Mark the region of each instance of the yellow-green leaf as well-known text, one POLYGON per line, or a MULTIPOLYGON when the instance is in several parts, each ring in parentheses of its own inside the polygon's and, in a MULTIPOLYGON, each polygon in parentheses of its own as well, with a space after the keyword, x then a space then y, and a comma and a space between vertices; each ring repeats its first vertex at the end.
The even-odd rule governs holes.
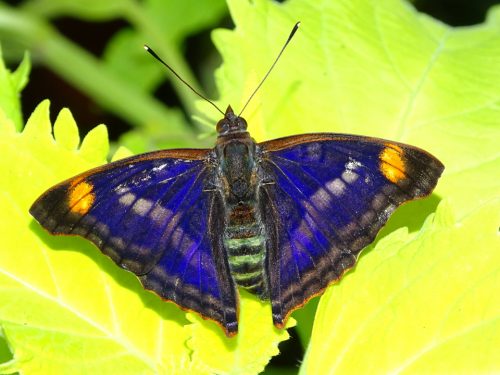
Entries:
POLYGON ((500 300, 497 295, 500 284, 500 238, 499 234, 500 214, 500 199, 496 199, 479 208, 462 220, 456 221, 449 206, 442 203, 435 216, 429 219, 418 235, 410 235, 402 229, 383 239, 362 258, 354 272, 350 272, 340 284, 328 290, 321 300, 317 312, 311 341, 301 370, 302 374, 387 373, 420 374, 427 373, 495 373, 499 372, 498 349, 500 345, 500 300))
POLYGON ((23 121, 20 110, 21 106, 20 99, 20 93, 27 83, 29 73, 31 69, 31 64, 28 53, 26 53, 21 63, 14 72, 10 72, 5 65, 2 58, 2 51, 0 45, 0 106, 7 116, 15 125, 17 129, 22 129, 23 121))
MULTIPOLYGON (((63 109, 54 125, 56 140, 52 137, 49 116, 49 102, 45 101, 40 104, 28 121, 23 133, 17 133, 10 122, 4 119, 0 123, 1 175, 0 216, 2 245, 0 253, 0 323, 14 356, 13 360, 0 365, 0 373, 13 372, 55 374, 69 373, 74 374, 127 374, 186 373, 202 374, 227 372, 254 373, 262 370, 272 356, 278 354, 278 343, 288 338, 288 332, 273 328, 269 305, 258 301, 247 295, 242 296, 240 316, 241 331, 237 338, 227 338, 215 323, 192 317, 186 320, 186 313, 173 304, 162 301, 159 297, 143 289, 135 275, 121 269, 84 239, 72 237, 57 237, 49 235, 29 216, 28 209, 37 197, 50 186, 79 172, 104 163, 108 147, 105 126, 99 126, 88 134, 78 150, 78 135, 76 125, 69 111, 63 109)), ((122 149, 118 158, 128 153, 122 149)))
MULTIPOLYGON (((492 8, 484 24, 463 28, 451 27, 418 12, 405 0, 341 0, 321 2, 297 0, 280 4, 264 0, 247 1, 227 0, 236 27, 234 31, 216 30, 213 34, 214 41, 225 62, 216 75, 221 97, 218 101, 223 108, 229 104, 238 112, 269 68, 295 22, 301 21, 300 28, 275 68, 244 113, 251 133, 258 141, 305 132, 336 132, 374 136, 408 143, 425 149, 440 159, 446 167, 445 174, 436 191, 439 196, 448 196, 458 216, 466 214, 478 204, 495 197, 500 190, 500 180, 494 172, 500 160, 498 141, 500 122, 500 7, 492 8)), ((218 115, 205 102, 206 113, 214 113, 214 124, 218 115)))
MULTIPOLYGON (((497 144, 500 137, 500 67, 500 7, 491 8, 485 23, 479 25, 459 28, 451 27, 416 11, 410 3, 400 0, 340 0, 327 2, 291 1, 280 4, 263 0, 247 1, 229 0, 228 4, 235 23, 235 31, 218 30, 213 33, 214 41, 226 62, 217 72, 221 107, 230 104, 239 111, 270 65, 296 21, 301 21, 301 27, 274 70, 243 114, 253 136, 260 140, 307 132, 339 132, 381 137, 404 142, 423 148, 438 157, 446 167, 433 195, 425 200, 413 202, 398 209, 378 238, 386 236, 398 228, 407 227, 424 235, 422 224, 426 217, 433 212, 441 199, 446 199, 456 218, 451 227, 486 203, 500 196, 500 149, 497 144)), ((309 304, 295 314, 303 343, 307 344, 310 323, 314 318, 314 306, 309 304)), ((359 265, 340 285, 352 277, 367 278, 374 270, 361 264, 376 253, 371 251, 360 258, 359 265)), ((325 332, 316 328, 311 340, 320 341, 325 332)), ((336 314, 343 309, 341 300, 329 314, 336 314)), ((358 351, 350 359, 355 361, 364 356, 364 352, 358 351)), ((359 311, 372 301, 359 301, 359 311)), ((384 326, 381 322, 379 335, 384 335, 384 326)), ((397 269, 408 267, 403 260, 397 269)), ((435 252, 451 250, 440 246, 435 252)), ((385 348, 390 351, 391 342, 385 348)))

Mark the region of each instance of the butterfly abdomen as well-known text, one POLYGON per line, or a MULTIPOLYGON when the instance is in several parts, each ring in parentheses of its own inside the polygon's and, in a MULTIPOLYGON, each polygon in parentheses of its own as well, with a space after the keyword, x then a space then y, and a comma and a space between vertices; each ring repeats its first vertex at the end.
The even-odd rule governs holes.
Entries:
POLYGON ((263 298, 267 298, 267 287, 264 275, 265 239, 261 222, 254 208, 251 204, 238 204, 230 209, 228 224, 225 233, 225 243, 228 253, 228 258, 231 272, 235 281, 238 285, 263 298))
POLYGON ((256 208, 257 204, 256 193, 257 171, 255 159, 255 143, 247 132, 236 132, 236 134, 231 133, 225 136, 219 136, 216 150, 219 157, 220 174, 221 178, 219 185, 222 189, 225 202, 226 214, 224 237, 224 242, 227 252, 231 274, 236 284, 257 295, 262 299, 268 299, 268 287, 264 272, 265 244, 265 234, 262 221, 256 208))

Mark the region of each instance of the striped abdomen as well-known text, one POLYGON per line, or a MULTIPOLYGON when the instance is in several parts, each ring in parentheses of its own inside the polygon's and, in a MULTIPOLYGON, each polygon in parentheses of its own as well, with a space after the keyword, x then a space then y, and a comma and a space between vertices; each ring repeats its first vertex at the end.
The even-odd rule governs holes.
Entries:
POLYGON ((245 204, 240 204, 230 208, 229 218, 225 233, 225 242, 228 253, 229 263, 232 274, 237 284, 264 299, 268 297, 267 285, 265 279, 264 272, 265 240, 263 229, 260 219, 251 205, 245 204))

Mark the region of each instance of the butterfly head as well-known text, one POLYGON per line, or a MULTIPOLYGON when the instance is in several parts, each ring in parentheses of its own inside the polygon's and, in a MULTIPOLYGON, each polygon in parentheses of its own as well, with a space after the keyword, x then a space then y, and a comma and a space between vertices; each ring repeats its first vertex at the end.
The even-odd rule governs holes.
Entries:
POLYGON ((247 123, 245 119, 235 114, 230 106, 228 106, 223 119, 218 122, 216 128, 219 136, 226 136, 232 134, 243 133, 247 132, 247 123))

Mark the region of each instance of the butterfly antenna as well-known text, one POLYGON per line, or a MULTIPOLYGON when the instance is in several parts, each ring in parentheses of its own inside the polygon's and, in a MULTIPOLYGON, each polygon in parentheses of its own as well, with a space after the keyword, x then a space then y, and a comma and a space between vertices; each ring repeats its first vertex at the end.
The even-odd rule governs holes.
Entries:
POLYGON ((225 115, 225 114, 217 105, 202 94, 195 89, 179 75, 179 74, 157 55, 149 46, 145 45, 144 44, 144 49, 149 53, 157 60, 161 63, 181 81, 197 95, 209 103, 213 106, 223 115, 225 115))
POLYGON ((238 116, 239 118, 243 112, 246 108, 256 93, 260 88, 271 72, 280 58, 284 51, 287 46, 300 26, 300 22, 297 22, 294 26, 287 39, 281 50, 274 61, 269 69, 261 81, 251 95, 243 107, 238 116))

